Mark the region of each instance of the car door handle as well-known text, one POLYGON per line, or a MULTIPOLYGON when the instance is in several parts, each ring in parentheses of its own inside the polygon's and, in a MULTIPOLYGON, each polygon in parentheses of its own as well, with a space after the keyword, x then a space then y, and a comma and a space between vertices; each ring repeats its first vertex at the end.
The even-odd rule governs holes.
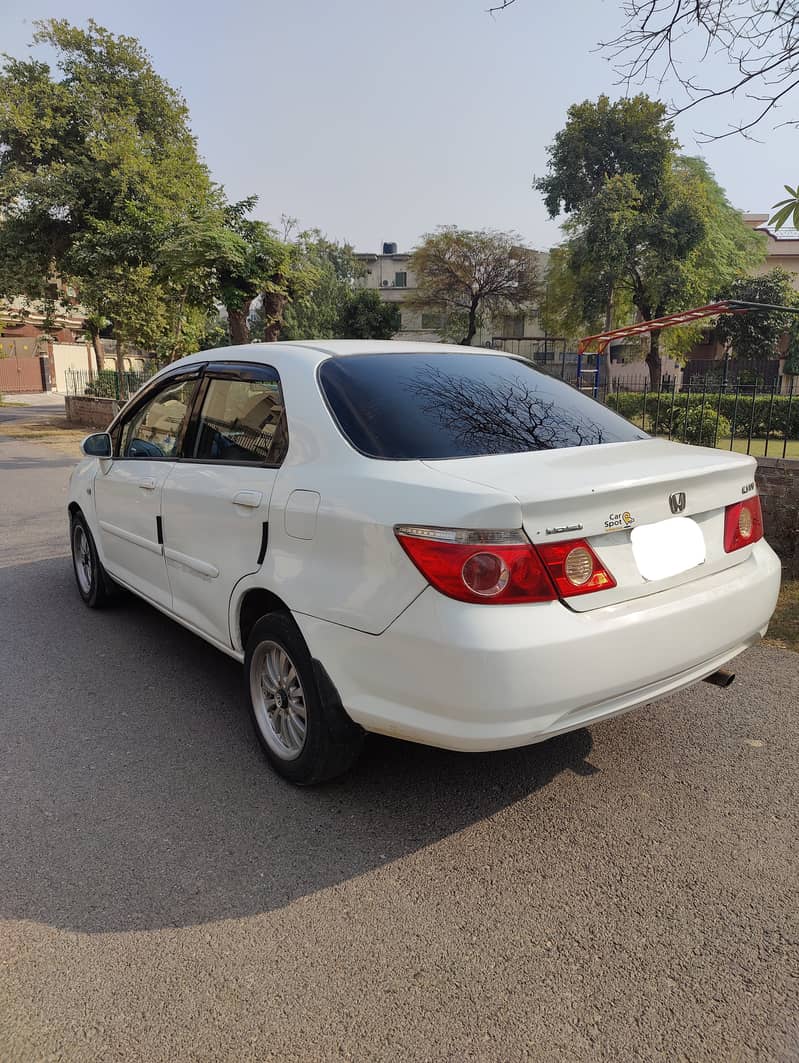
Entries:
POLYGON ((233 504, 251 508, 257 508, 262 503, 262 493, 255 491, 240 491, 232 499, 233 504))
POLYGON ((139 488, 147 491, 151 491, 156 489, 157 484, 155 479, 150 478, 138 482, 138 486, 139 488))

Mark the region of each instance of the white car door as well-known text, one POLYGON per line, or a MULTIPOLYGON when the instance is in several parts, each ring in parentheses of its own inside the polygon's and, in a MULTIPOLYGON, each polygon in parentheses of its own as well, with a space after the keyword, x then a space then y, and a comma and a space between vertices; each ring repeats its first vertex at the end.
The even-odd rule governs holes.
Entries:
POLYGON ((221 644, 230 645, 229 604, 234 585, 245 575, 257 571, 263 560, 267 542, 269 501, 287 443, 282 393, 276 369, 260 364, 219 363, 207 365, 196 405, 197 413, 187 433, 183 459, 175 465, 163 488, 163 546, 175 614, 221 644))
POLYGON ((161 541, 161 510, 163 486, 175 464, 199 379, 199 368, 171 377, 157 385, 134 405, 114 431, 115 457, 102 461, 93 486, 99 535, 105 565, 109 572, 159 605, 171 607, 171 596, 161 541))

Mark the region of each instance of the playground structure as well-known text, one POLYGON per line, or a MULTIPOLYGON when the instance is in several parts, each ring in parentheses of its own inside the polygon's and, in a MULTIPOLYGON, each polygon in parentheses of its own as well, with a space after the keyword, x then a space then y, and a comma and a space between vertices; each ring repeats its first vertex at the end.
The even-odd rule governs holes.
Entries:
POLYGON ((590 392, 595 399, 599 392, 600 360, 613 340, 649 333, 724 314, 743 314, 760 311, 779 311, 799 314, 799 308, 739 300, 723 300, 703 306, 673 313, 662 317, 606 331, 582 338, 578 344, 577 375, 576 385, 579 390, 590 392), (584 359, 595 345, 594 367, 585 367, 584 359), (588 383, 584 386, 583 379, 588 378, 588 383))

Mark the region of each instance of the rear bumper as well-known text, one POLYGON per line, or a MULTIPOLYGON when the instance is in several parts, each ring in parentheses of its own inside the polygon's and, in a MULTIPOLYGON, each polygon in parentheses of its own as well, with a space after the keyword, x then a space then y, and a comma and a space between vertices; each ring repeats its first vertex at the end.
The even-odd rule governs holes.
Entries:
POLYGON ((779 591, 780 563, 763 540, 752 548, 748 558, 732 569, 637 600, 579 614, 559 602, 495 607, 458 603, 428 587, 385 632, 376 637, 303 615, 296 617, 313 655, 323 662, 350 716, 367 730, 452 749, 487 750, 524 745, 614 715, 673 692, 716 670, 765 634, 779 591))

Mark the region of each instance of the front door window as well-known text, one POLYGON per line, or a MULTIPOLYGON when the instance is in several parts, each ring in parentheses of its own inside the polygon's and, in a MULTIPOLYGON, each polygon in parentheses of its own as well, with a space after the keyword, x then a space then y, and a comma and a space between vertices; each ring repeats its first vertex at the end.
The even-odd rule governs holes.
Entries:
POLYGON ((196 378, 176 382, 163 388, 153 399, 134 414, 123 429, 121 456, 132 458, 177 458, 183 432, 185 428, 197 382, 196 378))

